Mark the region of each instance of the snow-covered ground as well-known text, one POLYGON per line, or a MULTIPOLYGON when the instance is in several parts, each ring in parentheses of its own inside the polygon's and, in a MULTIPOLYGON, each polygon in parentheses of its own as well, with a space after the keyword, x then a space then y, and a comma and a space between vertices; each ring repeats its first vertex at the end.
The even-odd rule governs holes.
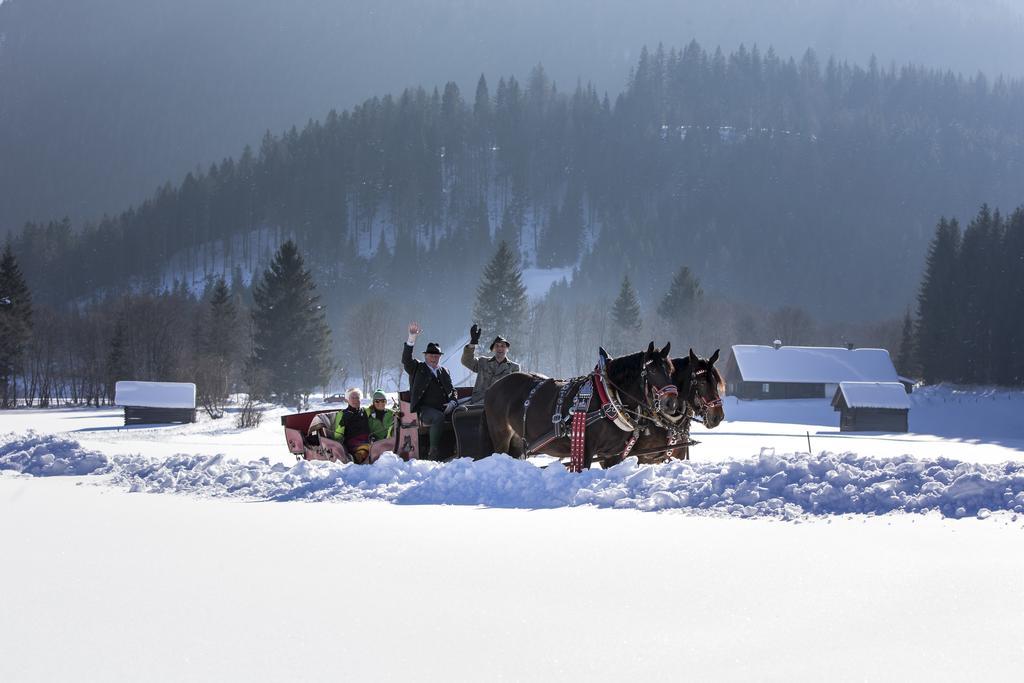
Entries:
POLYGON ((406 463, 387 455, 374 467, 295 462, 284 446, 277 409, 255 430, 237 430, 227 419, 182 426, 122 428, 118 409, 0 410, 1 680, 349 679, 354 680, 746 679, 797 680, 1016 679, 1024 663, 1024 513, 1024 393, 937 387, 913 395, 909 434, 841 434, 826 400, 725 403, 728 420, 713 432, 698 428, 692 462, 640 468, 633 462, 577 475, 501 456, 478 462, 406 463))

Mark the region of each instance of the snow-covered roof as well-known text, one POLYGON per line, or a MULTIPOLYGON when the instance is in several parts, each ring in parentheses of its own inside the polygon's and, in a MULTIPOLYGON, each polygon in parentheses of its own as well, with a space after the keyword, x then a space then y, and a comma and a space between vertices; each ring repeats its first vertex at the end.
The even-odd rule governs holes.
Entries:
POLYGON ((115 404, 124 407, 183 408, 194 409, 196 405, 196 385, 192 383, 129 381, 118 381, 115 386, 115 404))
POLYGON ((852 349, 833 347, 770 346, 756 345, 733 345, 732 351, 743 381, 836 384, 846 381, 873 381, 896 382, 898 377, 888 351, 884 349, 862 348, 852 349))
POLYGON ((910 399, 903 384, 899 382, 841 382, 833 400, 833 406, 837 403, 840 394, 848 407, 855 408, 910 409, 910 399))

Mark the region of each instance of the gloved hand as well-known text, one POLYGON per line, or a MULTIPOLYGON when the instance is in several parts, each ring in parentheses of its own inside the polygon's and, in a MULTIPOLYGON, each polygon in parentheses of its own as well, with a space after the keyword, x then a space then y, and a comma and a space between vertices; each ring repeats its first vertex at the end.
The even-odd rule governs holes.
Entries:
POLYGON ((451 413, 457 406, 458 404, 456 400, 451 400, 445 405, 444 412, 446 415, 451 413))
POLYGON ((480 325, 474 322, 470 329, 470 345, 477 345, 482 331, 480 325))

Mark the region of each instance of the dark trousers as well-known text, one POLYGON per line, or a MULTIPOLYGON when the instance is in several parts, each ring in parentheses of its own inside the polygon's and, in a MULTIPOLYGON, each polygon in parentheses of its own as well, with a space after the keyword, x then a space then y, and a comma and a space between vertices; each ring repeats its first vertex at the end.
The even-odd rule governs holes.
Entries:
POLYGON ((441 438, 443 429, 444 415, 442 411, 432 407, 426 406, 419 406, 418 413, 420 423, 430 427, 429 436, 429 444, 430 450, 435 450, 439 448, 441 438))

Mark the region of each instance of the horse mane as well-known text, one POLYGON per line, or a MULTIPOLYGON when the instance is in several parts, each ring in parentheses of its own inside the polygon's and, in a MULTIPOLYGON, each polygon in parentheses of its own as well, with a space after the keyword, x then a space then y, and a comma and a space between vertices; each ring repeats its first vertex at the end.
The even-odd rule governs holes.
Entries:
POLYGON ((630 380, 638 379, 643 368, 645 360, 645 352, 640 352, 612 359, 606 364, 606 371, 611 382, 620 387, 624 387, 630 380))
POLYGON ((726 390, 726 384, 722 376, 717 367, 712 366, 712 371, 716 380, 718 389, 719 397, 724 397, 726 390))

